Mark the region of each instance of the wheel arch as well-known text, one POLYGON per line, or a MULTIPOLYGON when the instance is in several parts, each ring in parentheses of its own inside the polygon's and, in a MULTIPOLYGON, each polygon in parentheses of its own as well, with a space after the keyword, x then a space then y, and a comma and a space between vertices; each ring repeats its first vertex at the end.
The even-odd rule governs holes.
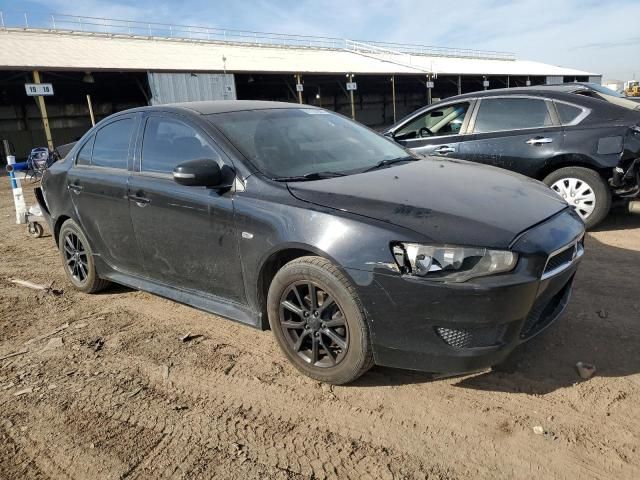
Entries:
POLYGON ((570 167, 578 167, 587 168, 596 172, 606 181, 611 174, 611 169, 599 166, 594 160, 587 155, 583 154, 561 154, 550 158, 536 176, 536 179, 541 181, 551 173, 561 168, 570 167))
POLYGON ((267 310, 267 294, 272 281, 278 271, 287 263, 298 258, 306 256, 317 256, 322 257, 330 261, 339 269, 344 272, 344 269, 329 255, 325 252, 311 245, 294 243, 281 246, 276 250, 268 253, 260 265, 256 288, 257 299, 257 303, 262 314, 260 328, 263 330, 269 330, 269 324, 267 310))
POLYGON ((62 226, 67 220, 71 219, 71 217, 67 215, 60 215, 56 220, 54 225, 53 232, 54 240, 57 246, 59 243, 59 234, 62 226))

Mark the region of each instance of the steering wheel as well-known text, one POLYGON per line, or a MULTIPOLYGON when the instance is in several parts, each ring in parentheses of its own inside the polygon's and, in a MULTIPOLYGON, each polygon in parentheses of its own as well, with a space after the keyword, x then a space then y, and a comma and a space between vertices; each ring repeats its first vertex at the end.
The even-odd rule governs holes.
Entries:
POLYGON ((418 132, 418 135, 420 138, 424 138, 433 135, 433 133, 429 128, 425 127, 421 127, 418 132))

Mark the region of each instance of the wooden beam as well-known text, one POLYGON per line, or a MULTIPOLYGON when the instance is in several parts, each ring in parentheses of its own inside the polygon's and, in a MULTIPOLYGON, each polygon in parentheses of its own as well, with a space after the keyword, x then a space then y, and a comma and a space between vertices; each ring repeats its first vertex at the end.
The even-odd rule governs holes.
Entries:
MULTIPOLYGON (((44 128, 46 138, 49 150, 53 152, 54 148, 49 123, 44 97, 40 95, 35 97, 38 104, 40 110, 44 128)), ((33 74, 34 83, 39 84, 41 83, 40 75, 38 71, 34 69, 33 74)))

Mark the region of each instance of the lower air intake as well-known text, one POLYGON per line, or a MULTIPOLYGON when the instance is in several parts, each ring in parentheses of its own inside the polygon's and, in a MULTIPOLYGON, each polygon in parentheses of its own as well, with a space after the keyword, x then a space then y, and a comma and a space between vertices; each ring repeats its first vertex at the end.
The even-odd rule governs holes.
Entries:
POLYGON ((440 327, 436 327, 436 332, 441 339, 448 345, 455 348, 468 348, 487 347, 496 345, 500 343, 506 330, 506 325, 482 328, 464 329, 457 329, 440 327))

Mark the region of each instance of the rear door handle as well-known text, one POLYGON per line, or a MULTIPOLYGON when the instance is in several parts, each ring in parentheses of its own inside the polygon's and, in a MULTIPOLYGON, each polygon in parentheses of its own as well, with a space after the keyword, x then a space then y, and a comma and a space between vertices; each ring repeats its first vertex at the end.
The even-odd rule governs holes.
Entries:
POLYGON ((447 145, 443 145, 436 148, 435 148, 434 152, 439 154, 443 154, 454 153, 456 149, 453 147, 447 145))
POLYGON ((525 142, 530 145, 535 145, 548 144, 553 142, 553 139, 551 138, 538 136, 530 139, 525 142))
POLYGON ((128 198, 136 203, 139 207, 143 207, 147 205, 151 201, 149 198, 141 196, 135 195, 128 195, 128 198))

